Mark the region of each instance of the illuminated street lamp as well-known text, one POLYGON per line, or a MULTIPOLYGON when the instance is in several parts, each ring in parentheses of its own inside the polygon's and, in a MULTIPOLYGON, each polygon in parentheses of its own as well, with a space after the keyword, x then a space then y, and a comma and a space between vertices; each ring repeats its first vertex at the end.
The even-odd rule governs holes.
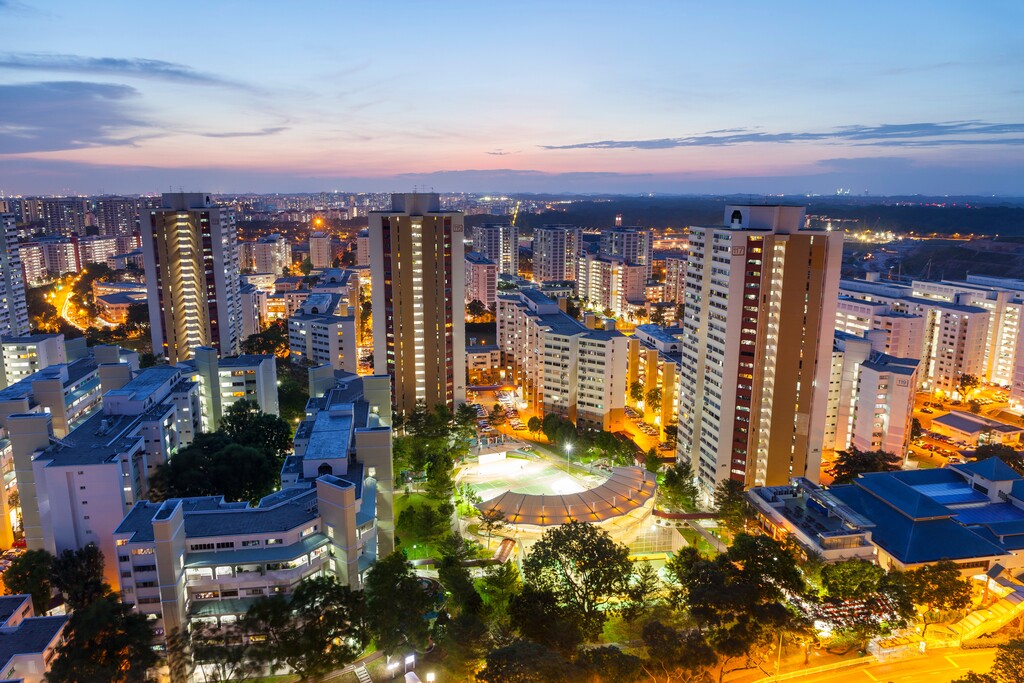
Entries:
POLYGON ((571 443, 567 442, 565 445, 566 452, 567 458, 567 466, 570 465, 570 457, 573 447, 571 443))

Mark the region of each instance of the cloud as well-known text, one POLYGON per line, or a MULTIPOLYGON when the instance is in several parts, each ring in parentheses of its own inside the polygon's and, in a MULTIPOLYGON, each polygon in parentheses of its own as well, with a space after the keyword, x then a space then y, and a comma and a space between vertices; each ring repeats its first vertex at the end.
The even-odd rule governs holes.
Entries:
POLYGON ((166 61, 136 58, 89 57, 77 55, 42 53, 0 53, 0 68, 16 70, 91 74, 114 75, 201 85, 248 89, 250 86, 215 75, 197 71, 186 65, 166 61))
POLYGON ((496 150, 492 151, 488 151, 484 153, 494 156, 504 156, 516 154, 520 152, 512 152, 501 150, 496 150))
POLYGON ((233 131, 223 132, 195 133, 200 136, 211 138, 231 138, 254 137, 259 137, 272 135, 291 129, 286 126, 278 126, 274 127, 266 127, 256 131, 233 131))
POLYGON ((127 130, 149 125, 133 115, 129 103, 139 92, 127 85, 107 84, 67 81, 0 85, 0 154, 16 154, 74 149, 99 146, 132 144, 139 138, 126 135, 127 130))
POLYGON ((607 140, 559 145, 541 145, 544 150, 596 149, 631 149, 650 150, 705 146, 714 147, 753 143, 789 143, 814 141, 845 142, 863 145, 905 147, 909 146, 932 147, 972 144, 1024 144, 1024 139, 991 137, 1024 133, 1024 123, 991 123, 979 121, 960 121, 935 123, 885 124, 873 126, 856 125, 840 127, 828 132, 796 132, 768 133, 743 129, 725 129, 694 136, 640 140, 607 140))

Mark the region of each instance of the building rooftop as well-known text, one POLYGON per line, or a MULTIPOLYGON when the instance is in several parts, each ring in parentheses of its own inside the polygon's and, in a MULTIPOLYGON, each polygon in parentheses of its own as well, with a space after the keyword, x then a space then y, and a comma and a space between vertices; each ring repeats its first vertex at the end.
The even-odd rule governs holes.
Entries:
POLYGON ((158 389, 182 372, 177 366, 157 365, 142 370, 136 377, 120 388, 107 392, 107 395, 124 396, 132 400, 141 401, 151 398, 158 389))
POLYGON ((1000 433, 1009 434, 1024 432, 1024 428, 1014 426, 995 421, 988 418, 962 411, 953 411, 945 415, 934 418, 932 422, 969 434, 979 434, 990 431, 995 431, 1000 433))
POLYGON ((0 337, 0 343, 5 344, 24 344, 37 343, 48 339, 61 337, 64 335, 57 333, 39 333, 16 336, 6 336, 0 337))
POLYGON ((870 359, 861 366, 881 372, 886 372, 908 376, 914 375, 920 362, 916 359, 894 357, 884 353, 872 354, 870 359))
POLYGON ((465 260, 468 262, 480 265, 496 265, 494 261, 490 259, 478 252, 469 252, 465 254, 465 260))
POLYGON ((101 411, 97 411, 82 422, 66 437, 53 444, 38 458, 49 461, 46 467, 55 467, 77 465, 98 465, 118 462, 120 455, 129 451, 142 440, 142 436, 127 436, 141 418, 137 416, 106 415, 101 411))
POLYGON ((0 662, 5 670, 8 662, 17 655, 34 654, 42 653, 57 637, 69 619, 67 615, 36 617, 23 620, 18 626, 10 630, 0 630, 0 662))
POLYGON ((1013 481, 1022 480, 1021 476, 998 457, 991 457, 985 459, 964 464, 956 465, 952 466, 955 470, 984 478, 990 481, 1013 481))
POLYGON ((240 354, 242 355, 225 357, 218 360, 218 368, 226 368, 255 367, 274 358, 274 355, 264 354, 240 354))
POLYGON ((14 595, 8 595, 0 596, 0 626, 5 625, 11 617, 23 608, 27 600, 31 600, 31 596, 22 594, 16 594, 14 595))

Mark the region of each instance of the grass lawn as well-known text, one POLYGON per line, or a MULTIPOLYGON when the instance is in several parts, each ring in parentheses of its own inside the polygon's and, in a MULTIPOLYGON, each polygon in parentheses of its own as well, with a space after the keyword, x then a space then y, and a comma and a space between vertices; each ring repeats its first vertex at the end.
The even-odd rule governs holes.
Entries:
MULTIPOLYGON (((405 531, 395 529, 400 542, 400 546, 406 553, 408 559, 413 560, 425 559, 430 557, 431 552, 436 552, 439 546, 439 542, 435 542, 431 545, 426 545, 423 540, 405 531)), ((414 492, 407 494, 400 494, 395 496, 394 506, 395 520, 397 521, 402 511, 412 506, 420 507, 427 506, 436 507, 440 503, 423 493, 414 492)))
POLYGON ((700 553, 707 555, 718 555, 717 551, 710 543, 694 530, 687 527, 680 527, 678 531, 682 537, 686 540, 687 544, 696 547, 700 553))

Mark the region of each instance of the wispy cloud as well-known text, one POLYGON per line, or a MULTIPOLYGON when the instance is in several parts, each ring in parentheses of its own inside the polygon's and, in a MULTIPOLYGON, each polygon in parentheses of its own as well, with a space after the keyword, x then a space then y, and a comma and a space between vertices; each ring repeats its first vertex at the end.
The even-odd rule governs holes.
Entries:
POLYGON ((211 138, 232 138, 255 137, 259 137, 272 135, 289 130, 289 126, 277 126, 273 127, 267 127, 254 131, 236 131, 218 132, 196 133, 199 136, 211 138))
POLYGON ((814 141, 845 142, 863 145, 905 147, 935 147, 947 145, 986 144, 1024 144, 1024 138, 997 137, 1024 133, 1024 123, 993 123, 978 121, 960 121, 956 122, 928 122, 904 124, 860 125, 846 126, 823 132, 793 132, 769 133, 747 129, 726 129, 686 137, 637 140, 606 140, 558 145, 542 145, 544 150, 594 149, 628 149, 651 150, 707 146, 715 147, 754 143, 790 143, 814 141))
POLYGON ((13 154, 74 149, 99 146, 134 144, 140 137, 129 133, 137 133, 149 123, 134 115, 129 102, 139 94, 134 88, 124 85, 67 81, 0 85, 0 154, 13 154))
POLYGON ((491 151, 488 151, 484 153, 494 156, 504 156, 517 154, 520 152, 513 152, 501 150, 495 150, 491 151))
POLYGON ((0 53, 0 69, 84 74, 113 75, 200 85, 250 89, 248 85, 213 74, 198 71, 186 65, 167 61, 137 58, 90 57, 76 55, 45 53, 0 53))

